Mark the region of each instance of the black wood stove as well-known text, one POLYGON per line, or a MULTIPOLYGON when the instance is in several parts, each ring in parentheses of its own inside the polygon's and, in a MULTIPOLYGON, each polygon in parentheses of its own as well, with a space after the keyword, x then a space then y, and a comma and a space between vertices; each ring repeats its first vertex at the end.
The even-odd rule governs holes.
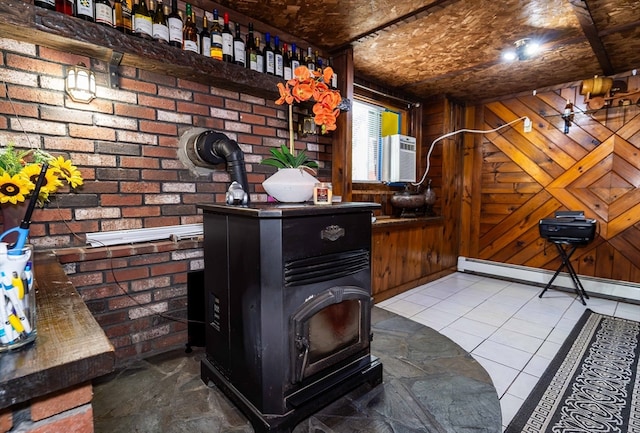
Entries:
POLYGON ((201 205, 204 215, 205 288, 206 310, 206 357, 201 364, 201 378, 205 383, 219 387, 248 417, 256 432, 290 432, 297 423, 354 388, 366 384, 373 387, 382 382, 382 364, 370 353, 371 329, 371 211, 379 206, 372 203, 342 203, 329 206, 299 205, 257 205, 248 207, 201 205))

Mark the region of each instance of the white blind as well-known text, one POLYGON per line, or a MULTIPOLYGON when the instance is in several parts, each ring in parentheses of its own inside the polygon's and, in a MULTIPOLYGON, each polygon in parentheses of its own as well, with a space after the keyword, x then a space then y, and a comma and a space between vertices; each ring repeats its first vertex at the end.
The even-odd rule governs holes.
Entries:
POLYGON ((355 100, 352 107, 353 111, 352 162, 352 181, 374 181, 378 179, 379 153, 381 134, 381 114, 385 108, 355 100))

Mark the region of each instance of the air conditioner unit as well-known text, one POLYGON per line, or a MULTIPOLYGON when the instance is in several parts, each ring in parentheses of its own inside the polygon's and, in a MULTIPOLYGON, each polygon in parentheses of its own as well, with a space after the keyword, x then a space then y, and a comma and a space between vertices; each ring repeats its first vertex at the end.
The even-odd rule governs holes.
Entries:
POLYGON ((416 138, 397 134, 388 136, 382 137, 381 166, 382 167, 380 180, 384 182, 416 182, 416 138))

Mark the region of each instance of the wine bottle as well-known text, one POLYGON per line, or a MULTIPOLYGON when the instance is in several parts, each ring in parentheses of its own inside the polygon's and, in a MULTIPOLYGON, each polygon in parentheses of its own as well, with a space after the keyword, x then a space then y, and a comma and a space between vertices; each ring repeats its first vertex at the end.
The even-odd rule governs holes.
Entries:
POLYGON ((115 0, 114 11, 114 21, 117 29, 122 32, 126 34, 132 34, 132 0, 115 0))
POLYGON ((567 99, 565 107, 563 113, 562 118, 563 118, 565 122, 564 124, 564 128, 563 132, 568 135, 572 120, 573 121, 574 118, 573 109, 573 104, 567 99))
POLYGON ((245 43, 241 35, 241 25, 237 22, 235 24, 235 36, 233 40, 234 63, 246 68, 246 58, 245 43))
POLYGON ((247 67, 253 70, 257 70, 257 53, 255 49, 255 39, 253 31, 253 23, 250 22, 248 25, 248 31, 247 38, 245 46, 247 67))
POLYGON ((178 5, 177 0, 172 0, 172 9, 167 19, 168 26, 169 32, 169 44, 175 47, 182 48, 183 38, 183 21, 178 12, 178 5))
POLYGON ((94 13, 94 5, 93 0, 76 0, 75 16, 86 21, 95 22, 94 13))
POLYGON ((315 71, 315 61, 311 47, 308 47, 306 59, 305 60, 307 68, 311 71, 315 71))
POLYGON ((223 51, 222 28, 219 21, 218 9, 213 9, 213 20, 212 25, 210 30, 211 36, 211 47, 210 54, 211 58, 218 60, 223 60, 223 51))
POLYGON ((256 37, 255 39, 256 61, 256 71, 261 72, 259 73, 264 73, 264 55, 261 46, 261 42, 260 37, 256 37))
POLYGON ((271 75, 275 75, 275 53, 270 43, 270 33, 266 31, 265 36, 265 46, 264 50, 265 66, 265 72, 271 75))
POLYGON ((274 72, 276 76, 280 77, 284 77, 284 67, 283 54, 280 45, 279 36, 276 35, 274 38, 274 72))
POLYGON ((222 33, 222 40, 223 60, 227 62, 234 62, 233 43, 233 35, 231 32, 229 25, 229 15, 225 12, 223 16, 224 22, 222 33))
POLYGON ((296 44, 292 42, 291 49, 291 64, 292 74, 293 74, 296 68, 300 66, 300 62, 298 57, 296 44))
POLYGON ((56 4, 55 0, 35 0, 34 4, 37 6, 50 10, 55 10, 56 8, 56 4))
POLYGON ((169 31, 167 23, 167 19, 165 15, 164 10, 163 0, 157 0, 157 3, 152 25, 152 33, 153 39, 163 44, 169 44, 169 31))
POLYGON ((75 11, 74 10, 74 0, 56 0, 56 11, 69 15, 73 16, 75 11))
POLYGON ((206 57, 211 57, 211 35, 209 29, 208 20, 205 12, 203 15, 203 27, 200 33, 200 53, 206 57))
POLYGON ((331 79, 330 87, 333 89, 337 89, 338 83, 338 76, 334 68, 334 62, 332 57, 330 57, 329 60, 329 66, 332 68, 333 72, 331 79))
POLYGON ((292 56, 291 52, 288 48, 286 42, 283 46, 283 78, 286 80, 290 80, 292 77, 292 71, 291 56, 292 56))
POLYGON ((113 9, 109 0, 95 0, 95 22, 102 25, 109 27, 113 27, 113 9))
POLYGON ((315 54, 315 70, 321 73, 323 73, 322 72, 324 65, 323 59, 319 56, 318 51, 316 51, 315 54))
POLYGON ((183 30, 183 47, 182 47, 184 51, 190 51, 198 53, 198 35, 197 30, 193 21, 192 12, 192 7, 190 3, 186 3, 186 19, 184 23, 183 30))
POLYGON ((153 25, 152 21, 151 16, 148 9, 146 0, 139 0, 138 6, 136 10, 134 22, 135 22, 135 31, 134 29, 136 35, 145 39, 153 39, 153 31, 152 29, 153 25))

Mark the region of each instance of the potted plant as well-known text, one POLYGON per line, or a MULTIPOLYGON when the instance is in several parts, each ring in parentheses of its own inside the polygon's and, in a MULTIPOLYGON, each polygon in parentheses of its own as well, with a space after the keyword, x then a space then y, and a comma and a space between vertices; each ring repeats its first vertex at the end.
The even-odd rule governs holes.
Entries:
POLYGON ((293 78, 284 83, 278 83, 280 98, 274 102, 279 105, 289 104, 289 146, 283 145, 279 148, 270 150, 271 156, 261 163, 279 168, 276 173, 263 182, 263 186, 266 192, 277 200, 283 202, 303 202, 309 200, 313 194, 313 186, 319 181, 308 172, 318 167, 317 163, 309 158, 303 150, 296 154, 294 146, 294 137, 292 115, 292 104, 313 100, 314 123, 321 127, 322 133, 336 130, 336 119, 340 112, 339 104, 343 101, 338 90, 331 90, 326 83, 330 82, 333 72, 332 68, 328 67, 323 69, 322 73, 315 71, 311 71, 305 66, 300 66, 295 69, 293 78))

